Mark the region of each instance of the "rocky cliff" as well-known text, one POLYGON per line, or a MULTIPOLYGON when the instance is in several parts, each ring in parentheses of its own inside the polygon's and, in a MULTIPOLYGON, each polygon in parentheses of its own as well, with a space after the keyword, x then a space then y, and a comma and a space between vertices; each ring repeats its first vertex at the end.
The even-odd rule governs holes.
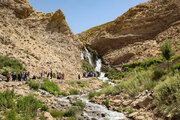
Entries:
POLYGON ((26 66, 28 71, 31 71, 32 74, 38 74, 40 70, 50 71, 51 69, 55 72, 64 72, 66 78, 73 78, 77 76, 77 72, 81 71, 81 67, 80 46, 80 42, 75 36, 72 32, 68 25, 66 21, 65 16, 61 10, 57 10, 56 12, 49 13, 45 13, 34 10, 30 4, 27 0, 1 0, 0 3, 0 55, 8 56, 19 60, 26 66))
POLYGON ((179 51, 180 43, 180 0, 152 0, 151 1, 138 5, 130 9, 125 13, 113 21, 93 28, 86 31, 78 35, 81 41, 85 43, 93 49, 96 50, 103 59, 104 63, 110 65, 114 66, 118 66, 124 63, 137 61, 141 61, 148 58, 158 57, 161 55, 159 47, 162 41, 168 39, 172 39, 176 53, 176 54, 180 54, 180 49, 179 51))

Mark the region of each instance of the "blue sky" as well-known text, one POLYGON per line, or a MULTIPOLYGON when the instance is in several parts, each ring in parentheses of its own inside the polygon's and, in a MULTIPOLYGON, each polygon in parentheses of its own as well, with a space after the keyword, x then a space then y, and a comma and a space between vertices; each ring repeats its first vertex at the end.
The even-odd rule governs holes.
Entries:
POLYGON ((64 13, 66 17, 68 23, 70 27, 74 33, 79 33, 88 29, 105 23, 111 21, 115 19, 119 16, 123 14, 125 12, 130 8, 144 2, 146 2, 149 0, 29 0, 29 1, 32 5, 34 9, 48 13, 49 12, 54 12, 58 9, 61 9, 64 13))

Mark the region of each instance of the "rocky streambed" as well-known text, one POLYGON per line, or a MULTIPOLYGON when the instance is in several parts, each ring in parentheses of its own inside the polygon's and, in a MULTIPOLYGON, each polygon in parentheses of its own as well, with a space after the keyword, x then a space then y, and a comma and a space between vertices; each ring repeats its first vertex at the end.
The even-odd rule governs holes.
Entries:
POLYGON ((85 108, 84 109, 83 113, 82 113, 78 115, 78 119, 89 120, 125 120, 127 119, 123 113, 112 111, 107 109, 106 106, 98 104, 93 103, 89 101, 88 96, 88 94, 83 94, 81 95, 73 95, 61 98, 57 98, 57 102, 58 101, 62 102, 66 104, 70 107, 73 102, 72 101, 80 100, 86 104, 85 108))

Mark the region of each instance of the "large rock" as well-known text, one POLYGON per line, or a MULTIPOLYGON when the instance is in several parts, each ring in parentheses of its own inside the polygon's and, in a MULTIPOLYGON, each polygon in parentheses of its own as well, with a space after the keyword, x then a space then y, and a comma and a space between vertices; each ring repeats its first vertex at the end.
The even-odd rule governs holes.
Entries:
POLYGON ((33 75, 39 75, 40 70, 57 72, 61 72, 65 74, 65 79, 77 79, 77 73, 82 72, 81 65, 81 43, 73 33, 68 25, 64 14, 60 9, 55 12, 49 13, 45 13, 34 10, 27 0, 0 0, 0 55, 7 56, 18 59, 27 69, 33 75))
MULTIPOLYGON (((178 44, 179 36, 178 30, 180 25, 179 23, 173 24, 180 20, 180 0, 151 0, 151 1, 138 5, 130 9, 125 13, 113 21, 93 28, 86 31, 80 34, 79 33, 79 38, 88 45, 95 50, 98 51, 99 55, 103 57, 103 61, 107 64, 114 66, 120 65, 124 63, 137 61, 141 61, 148 58, 156 57, 161 56, 159 46, 163 40, 170 38, 174 40, 173 43, 174 45, 178 44)), ((179 54, 177 46, 176 48, 176 54, 179 54)))

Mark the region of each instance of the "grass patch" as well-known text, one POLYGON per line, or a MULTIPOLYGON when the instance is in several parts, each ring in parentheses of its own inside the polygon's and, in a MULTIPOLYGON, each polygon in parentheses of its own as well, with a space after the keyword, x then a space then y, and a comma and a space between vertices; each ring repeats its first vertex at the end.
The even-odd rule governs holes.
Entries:
POLYGON ((3 70, 3 75, 6 76, 8 72, 14 72, 19 73, 21 71, 26 71, 26 70, 23 66, 17 59, 13 59, 8 57, 2 56, 0 56, 0 69, 5 68, 5 70, 4 72, 3 70), (6 70, 8 68, 9 71, 6 70))
POLYGON ((100 96, 101 94, 101 92, 90 92, 88 95, 89 99, 91 99, 96 96, 100 96))
POLYGON ((79 94, 78 90, 74 89, 70 89, 69 93, 71 94, 69 95, 78 95, 79 94))
POLYGON ((152 78, 153 80, 157 80, 161 78, 165 73, 165 71, 161 70, 155 70, 154 72, 153 70, 152 78))
POLYGON ((6 90, 5 92, 1 93, 0 94, 0 110, 5 112, 4 116, 6 120, 31 120, 36 118, 37 117, 37 113, 38 109, 42 109, 44 105, 38 100, 33 96, 31 95, 23 97, 24 96, 17 95, 13 92, 15 91, 6 90))
POLYGON ((87 72, 94 72, 94 68, 93 67, 86 58, 85 60, 82 61, 82 69, 87 72))
POLYGON ((69 95, 65 92, 59 92, 58 95, 64 96, 68 96, 69 95))
POLYGON ((180 73, 179 71, 175 71, 177 72, 173 75, 173 74, 167 76, 165 80, 165 81, 162 82, 156 86, 154 92, 155 90, 155 98, 154 102, 157 107, 161 113, 165 115, 170 114, 176 118, 180 118, 180 108, 179 110, 180 106, 180 73))
POLYGON ((28 84, 30 88, 37 91, 40 87, 40 83, 33 81, 29 81, 25 83, 28 84))
POLYGON ((59 87, 53 82, 49 81, 48 79, 44 79, 44 81, 41 86, 41 89, 45 90, 50 93, 56 96, 59 91, 59 87))
POLYGON ((60 111, 54 110, 49 113, 52 115, 52 117, 56 118, 67 117, 75 117, 76 115, 76 109, 72 108, 68 109, 70 110, 64 111, 60 111))
POLYGON ((79 109, 80 110, 82 111, 85 107, 86 104, 84 103, 80 100, 76 101, 74 104, 73 102, 73 106, 77 106, 79 109))

